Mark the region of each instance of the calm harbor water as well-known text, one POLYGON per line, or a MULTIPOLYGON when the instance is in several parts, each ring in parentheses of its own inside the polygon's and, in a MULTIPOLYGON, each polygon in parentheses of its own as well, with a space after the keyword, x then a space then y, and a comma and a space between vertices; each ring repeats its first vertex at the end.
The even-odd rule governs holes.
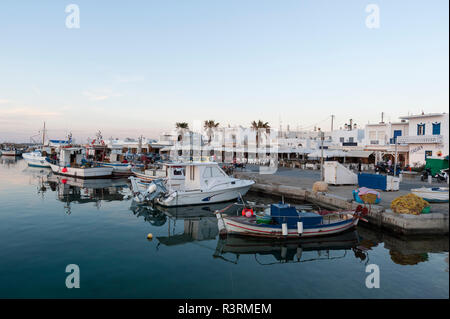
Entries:
MULTIPOLYGON (((212 211, 228 204, 219 204, 209 207, 196 207, 160 210, 148 207, 136 206, 131 199, 126 180, 83 181, 57 178, 47 169, 29 168, 23 160, 0 157, 0 298, 270 298, 449 298, 448 237, 432 238, 402 238, 361 227, 355 232, 350 232, 336 237, 289 242, 264 241, 239 238, 220 239, 217 230, 217 223, 212 211), (77 264, 80 268, 80 289, 68 289, 65 285, 66 275, 65 269, 68 264, 77 264), (368 289, 365 284, 368 264, 376 264, 380 270, 380 288, 368 289), (153 241, 146 240, 147 233, 153 233, 153 241)), ((268 201, 268 199, 247 196, 250 200, 268 201)))

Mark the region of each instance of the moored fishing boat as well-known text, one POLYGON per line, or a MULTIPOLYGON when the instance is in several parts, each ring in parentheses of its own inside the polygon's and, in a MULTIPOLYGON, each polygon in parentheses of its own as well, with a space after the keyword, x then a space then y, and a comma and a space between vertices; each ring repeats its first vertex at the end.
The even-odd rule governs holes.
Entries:
POLYGON ((331 235, 340 233, 355 227, 361 218, 360 212, 354 211, 328 212, 325 216, 315 212, 298 211, 295 207, 285 204, 271 204, 270 211, 271 223, 265 223, 258 222, 255 216, 248 217, 244 216, 228 216, 219 211, 216 212, 219 229, 222 234, 234 234, 259 237, 285 238, 294 237, 307 237, 331 235))
POLYGON ((47 160, 48 156, 43 156, 42 152, 38 150, 35 150, 35 151, 27 153, 23 153, 22 156, 29 166, 36 167, 50 167, 50 164, 47 160))
POLYGON ((448 202, 449 202, 449 188, 447 187, 439 187, 427 188, 423 187, 421 188, 411 189, 411 193, 412 193, 422 198, 426 201, 431 203, 448 202))
POLYGON ((1 150, 1 155, 4 156, 19 156, 23 153, 20 151, 21 150, 8 148, 6 149, 1 150))
POLYGON ((52 161, 47 159, 53 172, 53 173, 61 175, 74 177, 81 178, 106 178, 112 176, 113 168, 100 166, 94 163, 90 163, 85 160, 83 153, 83 149, 78 147, 71 147, 67 148, 61 148, 59 161, 52 161))

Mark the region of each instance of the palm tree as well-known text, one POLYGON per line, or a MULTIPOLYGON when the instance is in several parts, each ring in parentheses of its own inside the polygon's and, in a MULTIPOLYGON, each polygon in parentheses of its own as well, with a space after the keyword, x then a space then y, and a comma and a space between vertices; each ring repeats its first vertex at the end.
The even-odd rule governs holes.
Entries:
POLYGON ((177 129, 189 129, 189 127, 188 123, 184 122, 176 122, 175 125, 177 129))
POLYGON ((217 123, 213 120, 205 120, 204 123, 204 128, 207 132, 208 138, 208 144, 212 143, 211 142, 213 130, 218 127, 220 123, 217 123))
POLYGON ((266 133, 270 133, 270 126, 268 122, 264 122, 260 120, 257 121, 259 122, 253 121, 251 124, 251 128, 256 131, 256 145, 258 149, 259 147, 259 143, 261 130, 264 129, 266 133))

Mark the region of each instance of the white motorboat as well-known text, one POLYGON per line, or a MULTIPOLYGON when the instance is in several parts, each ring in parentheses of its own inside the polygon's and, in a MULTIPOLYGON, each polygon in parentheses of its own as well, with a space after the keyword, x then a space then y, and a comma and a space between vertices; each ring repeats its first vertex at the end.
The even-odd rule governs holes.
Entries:
POLYGON ((27 153, 23 153, 22 156, 29 166, 36 167, 50 167, 50 163, 46 160, 48 158, 45 156, 43 156, 42 152, 38 150, 35 150, 35 151, 27 153))
POLYGON ((178 188, 171 187, 169 183, 162 183, 161 180, 152 182, 149 186, 146 192, 136 191, 136 180, 132 177, 132 187, 136 195, 136 201, 151 200, 155 200, 160 205, 168 207, 195 205, 230 201, 246 194, 255 181, 250 180, 243 180, 230 177, 214 162, 192 162, 190 163, 185 163, 185 177, 184 184, 178 188))
POLYGON ((443 202, 441 203, 448 202, 449 202, 449 188, 447 187, 437 187, 429 188, 421 187, 423 188, 411 189, 412 193, 424 199, 425 201, 434 203, 443 202))
POLYGON ((104 178, 112 176, 113 168, 109 167, 93 166, 85 161, 82 148, 72 147, 68 148, 61 148, 60 153, 60 157, 59 161, 54 162, 48 161, 52 170, 55 174, 80 178, 104 178))

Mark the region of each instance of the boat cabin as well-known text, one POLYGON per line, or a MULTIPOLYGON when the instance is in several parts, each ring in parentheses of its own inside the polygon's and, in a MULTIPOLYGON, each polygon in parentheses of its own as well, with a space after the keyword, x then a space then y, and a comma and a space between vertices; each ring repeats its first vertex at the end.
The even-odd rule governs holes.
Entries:
POLYGON ((297 222, 301 221, 305 225, 316 225, 322 223, 322 216, 312 212, 298 212, 296 208, 287 204, 280 203, 278 204, 272 204, 270 208, 270 214, 275 224, 287 223, 288 227, 297 227, 297 222))
POLYGON ((83 165, 82 164, 82 160, 84 159, 83 148, 75 147, 71 147, 69 148, 61 148, 59 158, 59 165, 62 166, 69 166, 74 167, 83 165))
POLYGON ((228 183, 233 183, 232 179, 221 169, 217 163, 213 162, 199 162, 197 163, 194 162, 186 164, 185 169, 185 191, 209 189, 216 185, 228 183))

